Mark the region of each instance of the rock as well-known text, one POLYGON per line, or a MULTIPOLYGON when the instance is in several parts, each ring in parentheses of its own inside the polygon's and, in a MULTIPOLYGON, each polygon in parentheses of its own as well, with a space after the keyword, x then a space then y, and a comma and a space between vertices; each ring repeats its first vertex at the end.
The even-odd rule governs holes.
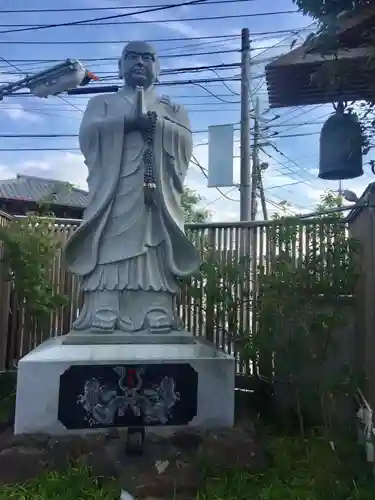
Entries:
POLYGON ((174 446, 179 450, 188 454, 193 453, 198 449, 202 442, 204 438, 202 435, 195 431, 186 430, 176 433, 169 438, 170 443, 174 446))
POLYGON ((0 440, 2 435, 5 432, 11 431, 12 429, 12 424, 11 426, 9 422, 0 422, 0 440))
POLYGON ((171 436, 162 437, 148 434, 145 443, 144 455, 138 456, 130 456, 125 453, 126 445, 124 432, 112 431, 105 433, 56 437, 52 438, 45 435, 32 435, 14 436, 10 428, 0 436, 0 484, 6 484, 25 481, 39 475, 45 470, 60 470, 66 467, 68 463, 78 463, 89 468, 92 476, 103 479, 118 478, 123 489, 137 498, 193 498, 204 482, 202 463, 207 463, 217 469, 258 470, 265 466, 264 454, 257 440, 253 425, 226 430, 214 431, 195 429, 184 429, 171 436))
POLYGON ((84 436, 74 435, 55 438, 51 438, 48 443, 48 448, 53 452, 57 449, 60 453, 64 453, 71 459, 76 459, 82 455, 104 448, 107 442, 106 434, 89 434, 84 436))
POLYGON ((116 478, 118 474, 118 470, 112 458, 109 454, 105 448, 101 450, 92 451, 85 455, 84 455, 79 458, 78 463, 84 466, 89 468, 91 475, 96 478, 109 479, 116 478))
POLYGON ((121 487, 136 498, 173 498, 177 495, 181 494, 185 496, 190 494, 194 495, 203 482, 203 478, 200 467, 191 460, 168 440, 168 439, 147 442, 144 455, 140 456, 128 456, 124 453, 125 448, 122 442, 116 451, 112 448, 112 459, 114 451, 117 457, 114 461, 120 481, 121 487))
POLYGON ((121 487, 130 493, 136 498, 145 498, 149 497, 158 498, 174 498, 178 495, 194 495, 203 484, 204 478, 199 466, 192 463, 184 462, 175 459, 164 468, 163 472, 159 473, 155 464, 146 466, 135 465, 124 468, 120 478, 121 487))
POLYGON ((107 440, 113 440, 120 439, 122 436, 120 430, 116 428, 110 428, 107 433, 106 436, 107 440))
POLYGON ((41 449, 45 449, 47 445, 49 440, 49 436, 45 434, 21 435, 14 435, 13 430, 10 426, 7 430, 0 435, 0 451, 10 448, 18 447, 29 448, 41 449))
POLYGON ((236 468, 238 470, 257 470, 264 467, 264 455, 259 444, 252 433, 247 430, 240 428, 234 428, 232 429, 219 431, 215 432, 211 431, 206 435, 197 451, 197 458, 206 462, 215 468, 228 469, 236 468))
POLYGON ((37 448, 25 447, 20 447, 3 450, 0 454, 0 484, 5 485, 9 484, 22 483, 38 476, 48 467, 49 461, 47 452, 37 448))

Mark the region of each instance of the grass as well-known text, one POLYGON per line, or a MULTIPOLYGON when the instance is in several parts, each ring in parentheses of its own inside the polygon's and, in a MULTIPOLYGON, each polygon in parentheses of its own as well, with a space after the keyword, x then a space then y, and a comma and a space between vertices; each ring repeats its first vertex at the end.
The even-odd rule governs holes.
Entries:
POLYGON ((272 500, 369 500, 374 498, 374 480, 357 446, 353 441, 341 442, 334 453, 328 442, 320 438, 303 439, 299 437, 270 437, 268 445, 271 458, 271 465, 264 474, 248 474, 234 473, 225 477, 210 478, 207 483, 206 491, 198 495, 199 500, 272 500))
MULTIPOLYGON (((350 441, 339 443, 335 454, 325 439, 317 438, 303 439, 299 437, 282 437, 270 435, 268 449, 271 459, 270 467, 262 474, 255 474, 236 472, 225 475, 221 475, 207 470, 207 485, 197 496, 197 500, 349 500, 369 500, 374 498, 374 480, 355 443, 350 441)), ((5 488, 0 494, 0 500, 119 500, 119 492, 114 481, 101 485, 90 478, 87 470, 72 468, 63 474, 51 473, 37 479, 24 486, 16 486, 5 488)))
POLYGON ((52 472, 47 474, 24 485, 20 485, 9 487, 5 487, 0 494, 0 500, 119 500, 119 489, 115 482, 107 482, 104 488, 100 488, 98 482, 89 477, 88 469, 80 468, 70 468, 64 473, 58 473, 52 472))

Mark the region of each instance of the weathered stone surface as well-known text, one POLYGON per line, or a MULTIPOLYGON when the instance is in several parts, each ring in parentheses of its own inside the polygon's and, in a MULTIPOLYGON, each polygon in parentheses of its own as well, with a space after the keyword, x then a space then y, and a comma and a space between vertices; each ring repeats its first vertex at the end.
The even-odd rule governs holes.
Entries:
POLYGON ((215 432, 209 431, 184 430, 162 441, 147 445, 145 456, 128 461, 123 457, 118 464, 121 486, 136 497, 173 498, 173 494, 189 495, 194 493, 203 485, 202 462, 206 463, 215 468, 222 469, 258 470, 264 466, 264 459, 261 449, 254 436, 253 427, 249 425, 249 429, 237 428, 215 432))
POLYGON ((20 435, 14 436, 12 427, 8 427, 0 436, 0 451, 10 448, 19 447, 40 449, 44 449, 47 445, 49 440, 49 436, 44 434, 24 435, 20 435))
POLYGON ((194 494, 203 484, 204 478, 199 465, 174 459, 169 461, 158 461, 152 464, 136 464, 124 467, 120 477, 121 486, 137 498, 145 498, 149 497, 160 498, 174 498, 174 495, 183 495, 194 494))
POLYGON ((197 451, 197 458, 202 459, 214 467, 228 469, 235 468, 245 470, 254 470, 264 467, 264 457, 259 444, 252 433, 241 428, 235 428, 233 429, 207 433, 197 451))
POLYGON ((59 438, 51 438, 48 442, 47 448, 52 452, 63 453, 70 459, 76 459, 82 455, 87 454, 102 449, 107 443, 107 434, 91 434, 93 435, 79 436, 66 436, 59 438))
POLYGON ((116 478, 118 474, 118 470, 116 467, 114 462, 111 457, 108 453, 106 449, 98 449, 80 457, 78 460, 79 464, 89 468, 90 472, 93 477, 100 478, 109 479, 116 478))
POLYGON ((171 436, 169 440, 171 444, 181 451, 187 453, 194 453, 199 447, 202 443, 204 439, 204 433, 200 433, 196 431, 192 431, 184 430, 186 431, 179 432, 171 436))
POLYGON ((194 496, 204 482, 202 462, 218 469, 257 470, 265 466, 264 453, 255 435, 254 428, 250 426, 218 431, 196 430, 182 430, 167 438, 148 434, 146 438, 144 454, 140 456, 126 456, 125 451, 125 440, 126 436, 123 432, 113 431, 107 434, 50 438, 44 435, 24 436, 14 436, 9 429, 0 436, 0 484, 21 483, 39 475, 45 470, 61 470, 69 463, 74 463, 88 467, 94 477, 105 479, 118 478, 122 488, 137 498, 151 497, 156 499, 181 498, 187 499, 194 496))
POLYGON ((123 445, 116 448, 111 447, 112 458, 115 464, 122 488, 137 498, 174 498, 174 495, 181 494, 185 495, 194 494, 203 482, 203 478, 200 467, 191 460, 168 439, 155 438, 147 442, 143 456, 130 457, 125 455, 123 445))
POLYGON ((0 456, 0 484, 4 485, 17 483, 21 483, 38 476, 47 468, 48 460, 48 454, 41 449, 29 447, 23 447, 19 446, 1 451, 0 456))

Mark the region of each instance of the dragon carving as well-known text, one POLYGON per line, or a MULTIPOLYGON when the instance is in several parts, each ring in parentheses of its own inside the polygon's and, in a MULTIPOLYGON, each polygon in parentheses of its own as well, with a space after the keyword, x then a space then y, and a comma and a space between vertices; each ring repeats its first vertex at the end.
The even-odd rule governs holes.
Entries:
POLYGON ((175 391, 175 381, 170 377, 165 376, 159 384, 154 384, 149 388, 142 388, 143 382, 142 380, 143 368, 134 370, 135 374, 135 381, 130 386, 126 380, 127 370, 122 367, 115 367, 114 370, 119 377, 117 387, 109 387, 102 383, 96 378, 90 378, 85 382, 83 393, 78 396, 77 403, 81 405, 84 409, 90 426, 101 424, 104 425, 113 425, 115 420, 116 416, 124 416, 127 410, 131 411, 133 415, 138 417, 142 416, 145 424, 166 424, 170 417, 172 408, 180 399, 179 393, 175 391))

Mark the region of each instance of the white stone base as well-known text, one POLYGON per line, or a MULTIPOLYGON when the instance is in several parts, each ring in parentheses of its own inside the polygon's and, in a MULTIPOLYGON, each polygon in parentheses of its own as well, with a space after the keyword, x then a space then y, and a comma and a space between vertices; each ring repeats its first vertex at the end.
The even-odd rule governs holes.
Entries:
MULTIPOLYGON (((232 427, 234 422, 234 386, 235 366, 234 357, 224 353, 203 341, 196 339, 191 343, 171 344, 144 343, 132 344, 109 344, 75 345, 64 343, 64 336, 43 343, 19 361, 18 370, 15 427, 15 434, 46 433, 51 435, 80 434, 92 431, 91 429, 69 430, 58 420, 58 408, 60 376, 72 365, 140 365, 167 363, 188 363, 198 372, 197 416, 188 424, 190 426, 209 428, 232 427)), ((152 427, 152 432, 166 431, 168 426, 152 427)))

